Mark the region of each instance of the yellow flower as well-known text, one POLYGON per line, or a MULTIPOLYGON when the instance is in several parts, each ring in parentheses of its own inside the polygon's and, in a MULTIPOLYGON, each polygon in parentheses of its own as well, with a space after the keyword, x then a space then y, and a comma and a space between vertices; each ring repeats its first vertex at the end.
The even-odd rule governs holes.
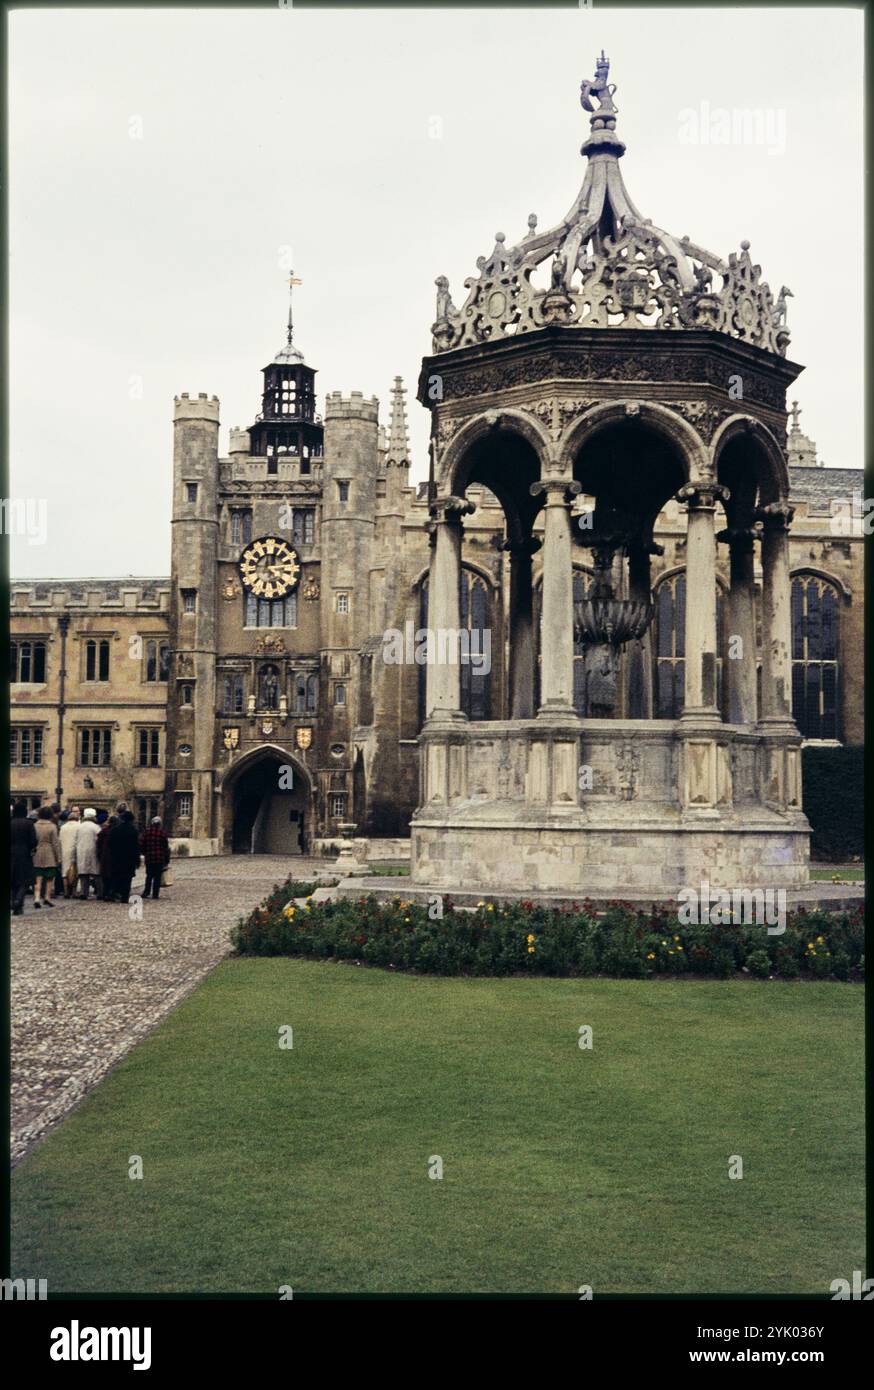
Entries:
POLYGON ((489 912, 493 912, 495 907, 491 904, 489 904, 486 909, 489 912))
POLYGON ((662 940, 661 944, 663 945, 661 946, 667 946, 667 942, 666 940, 662 940))
POLYGON ((679 936, 675 934, 673 938, 674 941, 677 942, 680 940, 679 936))
POLYGON ((527 939, 527 941, 529 944, 534 942, 536 938, 533 934, 528 934, 527 939))
POLYGON ((535 953, 535 948, 533 945, 529 945, 527 949, 529 954, 535 953))
POLYGON ((408 923, 411 921, 410 917, 405 917, 404 920, 407 924, 408 923))
POLYGON ((651 952, 648 952, 646 958, 651 960, 655 958, 655 953, 651 952))
POLYGON ((678 953, 683 951, 683 949, 682 945, 678 945, 676 949, 677 949, 678 953))
POLYGON ((821 936, 817 936, 816 940, 817 944, 823 944, 824 940, 823 936, 819 935, 821 936))
POLYGON ((814 943, 807 943, 807 949, 812 951, 814 943))

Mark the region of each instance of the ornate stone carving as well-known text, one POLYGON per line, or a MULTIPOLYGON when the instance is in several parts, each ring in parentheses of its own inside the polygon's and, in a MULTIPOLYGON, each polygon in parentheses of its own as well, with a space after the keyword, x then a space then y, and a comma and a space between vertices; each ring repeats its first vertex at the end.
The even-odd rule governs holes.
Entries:
POLYGON ((703 400, 672 402, 672 408, 685 418, 696 430, 703 440, 709 443, 721 421, 727 417, 729 412, 703 400))
POLYGON ((314 579, 308 579, 304 584, 302 590, 302 595, 304 600, 313 601, 319 599, 320 595, 320 587, 318 581, 314 579))
POLYGON ((466 279, 467 298, 460 310, 454 307, 445 275, 437 278, 437 320, 432 328, 435 353, 558 324, 562 326, 715 330, 785 356, 789 338, 786 323, 786 300, 792 293, 784 286, 776 305, 759 267, 752 264, 746 240, 727 262, 687 238, 677 239, 642 216, 627 192, 618 162, 626 148, 616 133, 615 85, 607 83, 609 64, 602 52, 594 79, 582 82, 580 104, 591 113, 591 134, 580 151, 590 158, 582 187, 567 216, 554 228, 538 234, 533 213, 528 220, 528 231, 518 244, 507 248, 505 233, 498 232, 491 255, 477 258, 477 275, 466 279), (545 261, 551 261, 548 286, 540 288, 532 278, 545 261))
POLYGON ((618 794, 622 800, 633 800, 637 794, 637 785, 640 767, 640 753, 632 740, 625 740, 614 745, 618 779, 618 794))
POLYGON ((713 481, 703 481, 697 484, 687 484, 676 493, 676 500, 681 503, 685 503, 689 510, 708 509, 715 507, 717 501, 727 502, 730 498, 730 492, 728 488, 713 481))
POLYGON ((283 654, 286 650, 283 640, 279 636, 269 635, 256 638, 255 647, 256 654, 283 654))

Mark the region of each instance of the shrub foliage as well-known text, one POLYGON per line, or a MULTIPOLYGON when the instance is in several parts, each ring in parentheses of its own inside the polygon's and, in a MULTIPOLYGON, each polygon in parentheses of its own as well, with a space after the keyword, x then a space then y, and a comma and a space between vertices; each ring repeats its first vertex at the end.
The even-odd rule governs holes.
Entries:
POLYGON ((290 881, 279 887, 231 931, 235 951, 244 955, 281 955, 356 961, 379 967, 439 975, 515 975, 644 977, 688 974, 724 977, 741 972, 760 977, 861 979, 865 968, 862 912, 798 912, 790 916, 784 933, 769 935, 765 925, 681 924, 674 910, 641 910, 620 901, 598 909, 587 901, 561 910, 524 901, 505 904, 483 901, 473 911, 457 909, 444 897, 441 916, 431 917, 428 907, 398 897, 382 904, 373 896, 321 904, 296 904, 310 886, 290 881))
POLYGON ((864 814, 863 772, 864 748, 855 746, 836 748, 807 747, 802 750, 803 807, 811 825, 811 854, 815 860, 839 863, 864 856, 864 814))

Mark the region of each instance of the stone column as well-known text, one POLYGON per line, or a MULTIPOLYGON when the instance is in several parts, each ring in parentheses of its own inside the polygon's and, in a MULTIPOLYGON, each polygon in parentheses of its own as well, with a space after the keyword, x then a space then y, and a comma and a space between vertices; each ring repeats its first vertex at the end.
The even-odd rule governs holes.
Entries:
POLYGON ((688 520, 686 555, 685 678, 683 718, 719 718, 716 679, 717 637, 716 628, 716 547, 714 519, 717 498, 728 499, 728 490, 715 483, 684 486, 677 495, 677 500, 686 503, 688 520))
POLYGON ((460 630, 460 603, 462 516, 474 511, 474 506, 463 498, 451 497, 438 502, 432 510, 434 529, 434 546, 431 557, 428 598, 428 655, 426 701, 427 720, 458 720, 464 717, 460 709, 460 684, 459 647, 455 636, 460 630))
POLYGON ((755 610, 754 555, 754 532, 748 528, 729 528, 719 534, 718 539, 728 541, 730 557, 730 586, 728 606, 728 643, 726 663, 729 721, 734 724, 752 725, 757 720, 757 656, 755 610), (739 643, 740 654, 732 655, 739 643))
POLYGON ((536 537, 520 541, 505 541, 502 547, 510 556, 509 613, 509 710, 511 719, 530 719, 534 717, 534 664, 535 638, 533 614, 532 558, 542 544, 536 537))
POLYGON ((535 496, 542 492, 546 495, 544 526, 541 628, 541 698, 540 715, 573 715, 573 582, 570 501, 581 490, 580 483, 549 478, 532 484, 530 491, 535 496))
POLYGON ((763 524, 762 547, 763 587, 762 594, 762 619, 763 641, 761 721, 784 724, 791 723, 791 594, 789 548, 789 527, 795 510, 785 504, 769 504, 756 513, 763 524))
MULTIPOLYGON (((638 719, 652 719, 652 704, 653 686, 652 677, 651 626, 641 640, 629 643, 627 651, 627 717, 638 719)), ((644 544, 630 546, 628 554, 628 578, 629 596, 632 600, 642 603, 650 603, 651 597, 650 551, 644 544)), ((662 554, 662 547, 656 545, 655 550, 662 554)))

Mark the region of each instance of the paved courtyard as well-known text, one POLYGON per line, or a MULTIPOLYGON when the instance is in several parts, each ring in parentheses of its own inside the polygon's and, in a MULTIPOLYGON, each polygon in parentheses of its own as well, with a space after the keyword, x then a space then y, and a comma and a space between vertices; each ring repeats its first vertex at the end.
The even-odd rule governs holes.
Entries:
MULTIPOLYGON (((144 901, 142 921, 130 921, 127 905, 59 900, 54 909, 34 911, 32 898, 27 898, 24 916, 12 918, 12 1054, 11 1131, 13 1164, 17 1162, 92 1089, 121 1058, 156 1026, 230 950, 228 929, 291 871, 298 878, 330 867, 328 862, 265 856, 173 860, 174 885, 156 901, 144 901)), ((142 868, 134 880, 133 891, 143 888, 142 868)))

